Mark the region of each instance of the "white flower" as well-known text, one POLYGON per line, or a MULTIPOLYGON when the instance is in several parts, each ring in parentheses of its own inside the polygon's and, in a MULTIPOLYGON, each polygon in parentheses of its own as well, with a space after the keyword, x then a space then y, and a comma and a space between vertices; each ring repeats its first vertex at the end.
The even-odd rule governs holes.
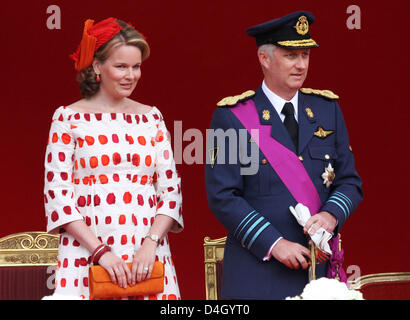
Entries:
POLYGON ((348 293, 348 289, 346 285, 342 283, 335 279, 322 278, 314 280, 307 284, 303 291, 301 296, 305 300, 343 300, 348 293))
POLYGON ((324 181, 323 184, 326 184, 327 189, 333 182, 335 178, 335 175, 334 170, 330 163, 329 163, 327 168, 325 168, 325 170, 322 174, 321 176, 324 181))
POLYGON ((363 296, 361 292, 353 290, 349 290, 345 283, 339 281, 335 279, 331 279, 323 277, 312 281, 306 285, 301 295, 294 297, 287 297, 286 300, 301 300, 299 299, 308 300, 363 300, 363 296))
POLYGON ((348 295, 345 300, 364 300, 363 295, 360 291, 354 290, 349 290, 348 295))

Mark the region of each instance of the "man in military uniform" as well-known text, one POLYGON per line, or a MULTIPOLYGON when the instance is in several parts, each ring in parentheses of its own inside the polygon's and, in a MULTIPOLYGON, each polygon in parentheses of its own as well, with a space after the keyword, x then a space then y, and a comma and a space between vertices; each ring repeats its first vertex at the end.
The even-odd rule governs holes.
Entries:
MULTIPOLYGON (((209 160, 205 170, 208 201, 211 210, 228 231, 225 249, 222 288, 222 297, 237 299, 279 299, 300 294, 309 280, 308 272, 310 251, 308 236, 323 228, 335 237, 362 200, 361 180, 356 170, 345 123, 335 94, 330 91, 301 88, 308 72, 310 50, 319 46, 310 36, 310 27, 314 21, 312 13, 299 11, 271 21, 249 28, 246 33, 255 38, 258 48, 258 56, 264 76, 263 84, 255 92, 247 91, 241 95, 228 97, 219 102, 213 116, 210 127, 215 132, 226 132, 233 129, 238 133, 236 142, 214 134, 208 143, 209 160), (290 213, 289 206, 295 207, 298 202, 308 206, 312 216, 303 228, 290 213), (256 158, 258 169, 255 174, 244 174, 241 170, 250 166, 240 158, 241 150, 249 153, 257 143, 258 150, 256 158), (247 129, 247 140, 240 139, 239 131, 247 129), (238 149, 236 161, 232 161, 232 147, 238 149), (259 136, 252 133, 253 128, 258 130, 259 136)), ((335 275, 327 262, 316 266, 316 277, 335 275)))

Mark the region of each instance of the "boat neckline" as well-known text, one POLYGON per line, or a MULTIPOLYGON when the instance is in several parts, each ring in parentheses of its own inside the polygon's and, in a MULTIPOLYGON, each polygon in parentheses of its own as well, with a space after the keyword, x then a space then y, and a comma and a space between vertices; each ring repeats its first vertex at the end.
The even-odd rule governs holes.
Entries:
POLYGON ((154 106, 152 106, 151 110, 145 113, 138 113, 120 112, 88 112, 78 111, 66 106, 60 106, 62 109, 71 111, 72 113, 85 114, 105 114, 109 115, 114 114, 135 115, 141 116, 143 115, 147 115, 153 112, 158 109, 154 106))

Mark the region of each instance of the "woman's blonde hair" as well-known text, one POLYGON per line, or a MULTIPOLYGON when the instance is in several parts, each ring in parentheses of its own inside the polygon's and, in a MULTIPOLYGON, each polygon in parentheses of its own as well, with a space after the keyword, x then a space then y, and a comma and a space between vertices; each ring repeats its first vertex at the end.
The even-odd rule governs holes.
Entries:
MULTIPOLYGON (((136 30, 128 24, 120 20, 116 20, 120 27, 123 29, 111 39, 102 45, 94 54, 94 58, 103 63, 107 60, 113 48, 122 45, 130 45, 138 47, 141 51, 142 55, 142 61, 146 60, 150 54, 150 49, 148 44, 144 37, 136 30)), ((93 65, 92 65, 80 71, 77 75, 77 80, 79 84, 80 91, 83 98, 89 98, 96 94, 99 90, 100 84, 96 79, 96 74, 94 71, 93 65)))

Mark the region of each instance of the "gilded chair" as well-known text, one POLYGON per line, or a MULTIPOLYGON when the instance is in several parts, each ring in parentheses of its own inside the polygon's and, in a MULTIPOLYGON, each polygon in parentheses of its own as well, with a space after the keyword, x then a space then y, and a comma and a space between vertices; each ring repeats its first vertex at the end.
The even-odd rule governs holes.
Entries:
POLYGON ((362 276, 351 282, 350 287, 352 289, 358 290, 362 292, 364 299, 369 300, 410 300, 410 272, 393 272, 391 273, 383 273, 371 274, 362 276))
POLYGON ((44 296, 52 294, 54 287, 54 274, 57 264, 57 260, 59 237, 58 235, 53 235, 43 232, 23 232, 6 236, 0 239, 0 300, 33 300, 40 299, 44 296))
POLYGON ((225 248, 226 237, 221 238, 217 239, 211 239, 208 237, 204 237, 204 244, 205 278, 206 296, 206 300, 220 300, 222 273, 223 266, 224 246, 225 248))

